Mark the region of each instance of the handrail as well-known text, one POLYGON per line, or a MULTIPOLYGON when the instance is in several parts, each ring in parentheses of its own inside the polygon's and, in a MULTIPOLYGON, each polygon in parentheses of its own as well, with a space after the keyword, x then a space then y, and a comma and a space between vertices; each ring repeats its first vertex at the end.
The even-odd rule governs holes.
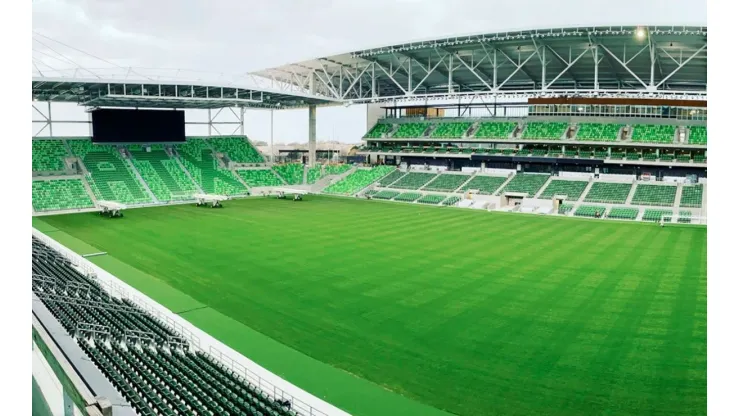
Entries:
MULTIPOLYGON (((327 414, 300 400, 282 389, 271 383, 218 349, 211 345, 208 351, 202 349, 200 339, 195 334, 157 308, 153 307, 149 302, 136 296, 117 283, 112 280, 104 280, 99 279, 94 269, 88 264, 88 260, 45 235, 36 229, 32 228, 33 236, 68 259, 71 263, 97 282, 112 296, 118 297, 129 301, 144 312, 155 318, 186 339, 195 350, 208 355, 235 372, 243 374, 244 380, 257 387, 263 392, 275 400, 287 400, 291 405, 291 409, 301 415, 314 416, 328 416, 327 414)), ((120 307, 111 305, 113 308, 120 307)), ((141 313, 139 310, 134 313, 141 313)))

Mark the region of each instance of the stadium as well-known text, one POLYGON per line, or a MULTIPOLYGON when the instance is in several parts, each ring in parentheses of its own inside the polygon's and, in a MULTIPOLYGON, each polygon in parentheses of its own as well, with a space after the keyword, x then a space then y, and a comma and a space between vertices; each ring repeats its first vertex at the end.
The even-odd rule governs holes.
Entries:
POLYGON ((34 405, 50 414, 111 415, 690 415, 707 413, 707 26, 634 25, 553 28, 490 33, 381 46, 263 69, 232 80, 205 81, 192 74, 126 68, 34 72, 31 84, 35 134, 32 140, 32 264, 34 405), (291 162, 261 152, 244 130, 246 109, 274 112, 302 109, 309 119, 307 158, 291 162), (317 107, 367 105, 366 132, 354 158, 318 158, 316 139, 317 107), (59 120, 52 109, 61 102, 86 109, 85 120, 59 120), (55 134, 55 122, 84 124, 91 134, 81 138, 55 134), (186 136, 187 126, 198 122, 209 131, 205 136, 186 136), (193 111, 205 114, 205 123, 187 119, 193 111))

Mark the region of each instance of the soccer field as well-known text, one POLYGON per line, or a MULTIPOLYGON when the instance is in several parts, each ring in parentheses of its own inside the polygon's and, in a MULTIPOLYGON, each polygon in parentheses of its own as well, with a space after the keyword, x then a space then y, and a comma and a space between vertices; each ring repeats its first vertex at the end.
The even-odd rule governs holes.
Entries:
POLYGON ((103 267, 114 259, 153 276, 144 282, 112 268, 112 272, 275 373, 355 415, 434 415, 435 408, 459 415, 692 415, 706 414, 707 282, 707 232, 705 227, 676 226, 497 213, 386 202, 310 196, 301 202, 261 198, 227 201, 223 209, 198 208, 190 205, 127 210, 123 219, 107 219, 93 213, 45 217, 34 223, 49 225, 53 239, 67 234, 109 255, 90 258, 103 267), (160 286, 162 282, 193 298, 202 306, 176 308, 160 286), (258 337, 268 337, 304 354, 267 342, 258 337))

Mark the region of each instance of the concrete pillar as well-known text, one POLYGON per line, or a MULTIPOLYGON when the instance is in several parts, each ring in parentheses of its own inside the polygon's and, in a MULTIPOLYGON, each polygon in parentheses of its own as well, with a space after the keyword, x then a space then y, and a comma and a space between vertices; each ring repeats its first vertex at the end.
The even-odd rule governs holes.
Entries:
POLYGON ((316 159, 316 105, 309 105, 308 109, 309 121, 309 130, 308 134, 309 144, 309 158, 308 163, 309 167, 313 167, 315 163, 316 159))

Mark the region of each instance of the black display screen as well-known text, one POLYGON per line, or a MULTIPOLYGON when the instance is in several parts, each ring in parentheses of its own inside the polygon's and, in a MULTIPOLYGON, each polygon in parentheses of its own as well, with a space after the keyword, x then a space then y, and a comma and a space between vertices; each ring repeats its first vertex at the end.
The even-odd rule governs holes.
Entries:
POLYGON ((141 110, 119 109, 101 109, 92 111, 93 143, 138 143, 175 142, 185 142, 185 115, 183 110, 141 110))

